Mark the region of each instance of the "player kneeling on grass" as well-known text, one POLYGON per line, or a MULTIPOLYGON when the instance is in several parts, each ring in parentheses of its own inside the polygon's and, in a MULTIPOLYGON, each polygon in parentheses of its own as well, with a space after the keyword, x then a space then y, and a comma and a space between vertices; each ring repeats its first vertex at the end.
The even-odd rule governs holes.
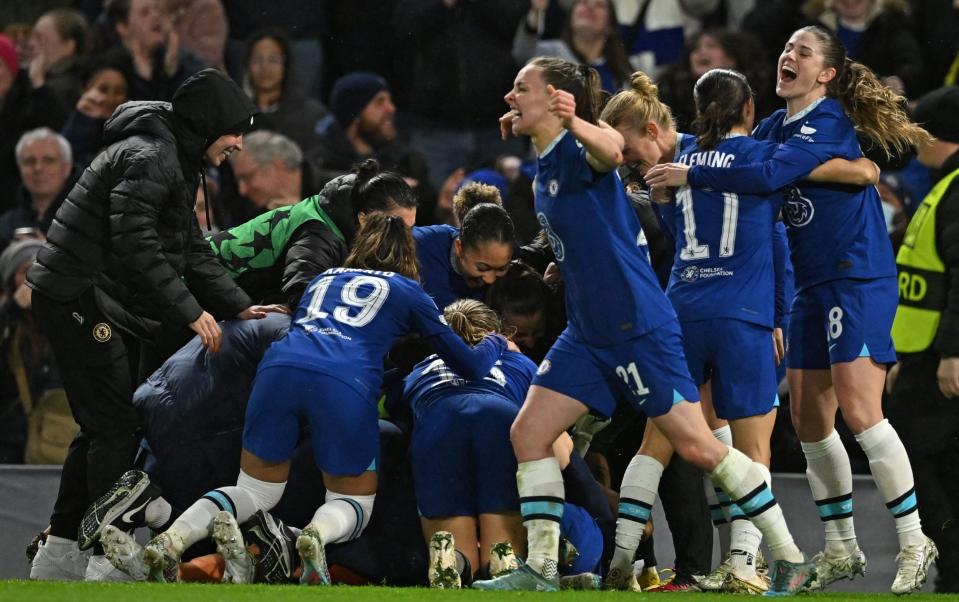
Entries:
POLYGON ((375 214, 368 217, 343 268, 330 269, 312 281, 297 309, 288 335, 272 345, 261 362, 246 413, 240 473, 236 485, 210 491, 190 507, 169 528, 152 539, 144 549, 144 560, 152 580, 176 581, 179 557, 189 546, 210 535, 215 515, 226 510, 242 524, 258 510, 269 510, 278 503, 284 491, 301 418, 309 424, 316 458, 327 490, 326 499, 296 542, 304 567, 301 583, 330 584, 324 545, 358 538, 369 522, 376 491, 379 444, 376 398, 382 379, 383 357, 397 338, 416 332, 426 339, 446 362, 466 378, 483 378, 506 349, 505 338, 493 334, 472 349, 447 327, 432 300, 420 289, 414 245, 409 231, 400 218, 375 214))

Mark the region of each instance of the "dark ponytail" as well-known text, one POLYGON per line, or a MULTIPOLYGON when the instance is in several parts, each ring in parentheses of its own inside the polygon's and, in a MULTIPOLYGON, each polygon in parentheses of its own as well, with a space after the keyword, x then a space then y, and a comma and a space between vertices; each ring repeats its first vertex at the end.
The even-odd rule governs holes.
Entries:
POLYGON ((698 137, 697 144, 702 150, 710 150, 716 147, 719 143, 734 127, 742 122, 742 109, 752 97, 752 91, 745 77, 739 72, 727 69, 713 69, 701 76, 694 86, 694 97, 697 114, 692 126, 698 137))
POLYGON ((367 159, 355 167, 356 178, 352 191, 352 202, 354 217, 362 213, 367 214, 377 211, 389 211, 397 207, 410 208, 415 208, 417 204, 416 196, 403 178, 395 173, 387 171, 380 171, 380 167, 377 161, 373 159, 367 159))
POLYGON ((461 244, 463 248, 477 248, 481 243, 494 242, 514 245, 514 226, 509 214, 500 206, 490 203, 481 203, 469 210, 463 219, 459 237, 461 244))
POLYGON ((542 76, 545 82, 552 85, 557 89, 566 91, 574 96, 576 107, 576 116, 590 123, 594 124, 598 121, 602 98, 600 78, 598 72, 593 68, 586 65, 580 65, 562 59, 549 57, 537 57, 530 60, 528 64, 534 65, 542 69, 542 76))

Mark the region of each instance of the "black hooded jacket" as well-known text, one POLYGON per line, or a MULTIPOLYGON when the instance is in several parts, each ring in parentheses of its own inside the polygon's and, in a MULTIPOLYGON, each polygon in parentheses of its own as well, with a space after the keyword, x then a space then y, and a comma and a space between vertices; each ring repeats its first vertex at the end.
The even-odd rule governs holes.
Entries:
POLYGON ((107 146, 88 166, 57 212, 45 244, 27 275, 29 286, 60 302, 69 302, 94 285, 136 317, 183 327, 199 318, 204 308, 219 317, 232 316, 250 305, 250 298, 233 282, 214 257, 202 236, 193 210, 206 148, 221 135, 246 132, 256 109, 239 87, 221 72, 209 68, 189 78, 176 92, 172 102, 130 102, 120 106, 104 127, 104 142, 107 146))

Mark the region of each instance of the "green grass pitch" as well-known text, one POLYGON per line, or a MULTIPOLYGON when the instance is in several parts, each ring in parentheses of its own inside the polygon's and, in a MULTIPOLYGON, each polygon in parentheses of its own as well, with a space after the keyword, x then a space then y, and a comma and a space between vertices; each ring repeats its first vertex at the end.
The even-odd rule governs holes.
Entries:
MULTIPOLYGON (((358 587, 335 586, 329 588, 289 586, 248 585, 244 586, 193 584, 170 585, 141 583, 32 582, 16 580, 12 581, 0 581, 0 601, 7 602, 121 602, 296 602, 300 601, 375 602, 430 602, 444 600, 458 600, 466 602, 479 602, 483 600, 526 600, 537 599, 552 602, 636 600, 636 596, 652 596, 646 600, 717 602, 750 597, 721 594, 687 593, 679 594, 643 594, 612 592, 563 592, 552 594, 521 592, 438 591, 418 588, 358 587)), ((818 601, 896 599, 890 594, 820 593, 800 596, 798 600, 818 601)), ((959 600, 959 596, 921 594, 899 599, 905 602, 959 600)))

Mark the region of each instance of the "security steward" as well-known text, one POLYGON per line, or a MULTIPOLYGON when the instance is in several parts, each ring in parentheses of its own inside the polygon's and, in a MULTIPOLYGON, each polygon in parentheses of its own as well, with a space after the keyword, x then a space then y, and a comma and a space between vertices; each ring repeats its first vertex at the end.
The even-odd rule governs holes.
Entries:
POLYGON ((899 362, 891 371, 886 385, 892 395, 889 418, 899 433, 910 456, 923 526, 939 548, 937 592, 959 592, 959 482, 956 478, 956 468, 959 464, 959 88, 951 86, 931 92, 919 100, 913 116, 936 140, 918 150, 918 161, 934 171, 937 181, 912 218, 897 256, 899 287, 899 304, 892 332, 899 362))

